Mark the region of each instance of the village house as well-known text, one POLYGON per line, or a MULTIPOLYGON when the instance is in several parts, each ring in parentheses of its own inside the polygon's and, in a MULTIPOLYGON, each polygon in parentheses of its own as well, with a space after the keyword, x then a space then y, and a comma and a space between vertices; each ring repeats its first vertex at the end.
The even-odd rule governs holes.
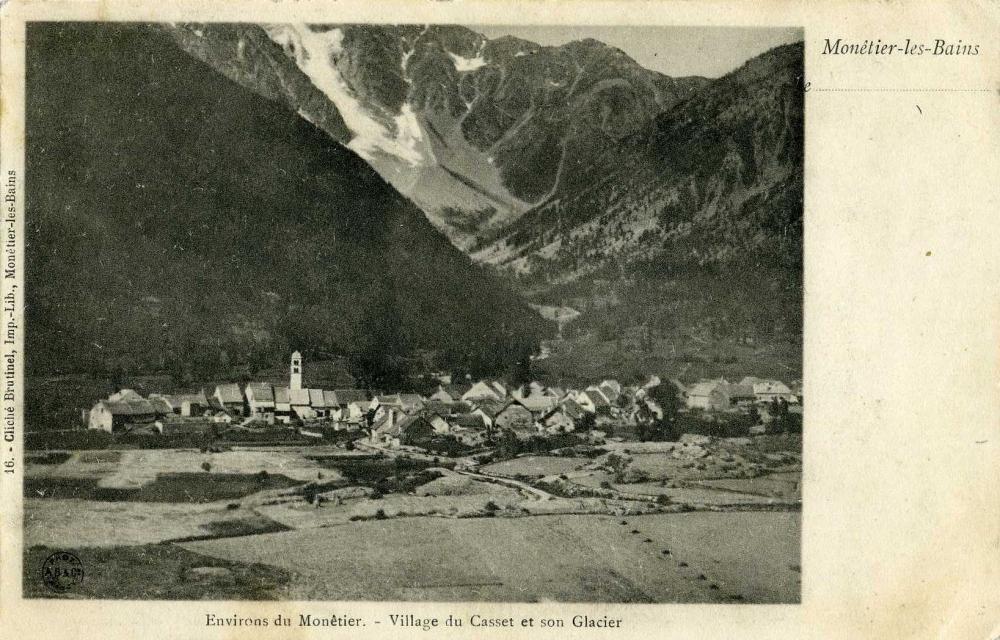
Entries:
POLYGON ((289 388, 289 403, 292 414, 302 420, 311 420, 316 418, 316 414, 311 406, 309 390, 300 388, 289 388))
POLYGON ((333 393, 335 397, 336 404, 342 409, 347 409, 350 404, 355 403, 368 403, 367 395, 363 390, 355 389, 335 389, 333 393))
POLYGON ((783 400, 788 403, 791 400, 793 395, 790 388, 781 381, 771 380, 762 380, 753 384, 753 392, 758 403, 769 403, 776 400, 783 400))
POLYGON ((459 384, 441 384, 436 392, 429 397, 429 399, 444 402, 457 402, 463 399, 463 396, 471 389, 471 385, 459 384))
POLYGON ((113 402, 119 402, 142 401, 144 399, 139 393, 132 389, 124 388, 110 395, 107 399, 113 402))
POLYGON ((467 446, 475 447, 482 445, 485 441, 486 433, 483 429, 457 427, 452 429, 450 435, 455 438, 461 443, 467 446))
POLYGON ((575 428, 575 420, 568 415, 561 407, 556 407, 551 409, 539 419, 538 423, 539 431, 550 434, 565 433, 572 432, 575 428))
POLYGON ((567 397, 559 404, 562 411, 575 422, 582 419, 587 413, 584 408, 579 405, 574 399, 567 397))
POLYGON ((421 410, 424 404, 423 398, 417 394, 397 393, 398 394, 381 395, 376 398, 380 405, 394 408, 409 414, 415 413, 421 410))
POLYGON ((448 419, 451 426, 451 433, 462 431, 477 432, 488 435, 491 431, 491 427, 480 414, 473 413, 467 413, 453 416, 448 419))
POLYGON ((727 388, 727 392, 730 406, 733 407, 747 408, 754 404, 756 400, 756 395, 752 385, 737 384, 730 384, 727 388))
POLYGON ((225 408, 219 400, 211 394, 206 394, 203 390, 202 394, 206 397, 207 406, 206 413, 212 416, 218 416, 221 414, 231 418, 227 412, 226 414, 225 408))
POLYGON ((348 404, 345 412, 342 412, 341 417, 342 420, 353 421, 360 421, 364 420, 370 409, 373 401, 365 400, 363 401, 353 401, 348 404))
POLYGON ((484 398, 478 400, 473 404, 471 414, 480 417, 488 429, 494 426, 496 416, 507 406, 508 401, 501 400, 494 398, 484 398))
POLYGON ((788 402, 793 403, 802 404, 803 400, 802 398, 803 394, 803 385, 801 381, 796 381, 789 384, 789 388, 792 394, 792 398, 788 402))
POLYGON ((149 400, 159 399, 167 403, 173 414, 187 417, 196 416, 201 416, 209 407, 208 399, 203 392, 192 394, 149 394, 149 400))
POLYGON ((224 407, 226 411, 235 417, 241 417, 245 415, 244 397, 238 384, 232 383, 227 383, 216 386, 214 396, 224 407))
POLYGON ((138 428, 151 426, 157 421, 162 419, 172 411, 169 405, 161 400, 152 402, 139 396, 112 394, 120 398, 125 397, 130 399, 124 400, 120 399, 116 400, 108 399, 99 401, 90 409, 88 417, 88 428, 103 430, 109 433, 116 434, 129 432, 138 428))
POLYGON ((245 389, 245 395, 250 417, 255 419, 273 422, 275 415, 275 406, 273 389, 270 384, 262 382, 248 383, 245 389))
POLYGON ((461 400, 470 401, 486 398, 493 398, 499 400, 504 397, 491 382, 485 381, 479 381, 472 385, 472 387, 461 396, 461 400))
POLYGON ((447 421, 446 416, 442 416, 434 412, 424 412, 424 416, 432 426, 435 432, 442 434, 449 434, 452 430, 452 425, 447 421))
POLYGON ((288 386, 273 386, 275 420, 280 423, 287 424, 291 423, 292 413, 288 386))
POLYGON ((707 411, 721 411, 730 408, 730 401, 727 389, 730 385, 723 379, 718 380, 702 381, 694 384, 687 390, 686 404, 689 409, 699 409, 707 411))
POLYGON ((407 416, 394 409, 388 409, 382 421, 372 429, 371 442, 393 446, 410 445, 417 444, 434 435, 435 431, 433 425, 421 415, 407 416))
POLYGON ((598 386, 604 391, 606 391, 605 395, 611 400, 612 400, 611 396, 606 392, 609 391, 615 396, 622 394, 623 390, 621 383, 617 380, 613 379, 604 379, 598 386))
POLYGON ((326 417, 335 420, 340 420, 344 414, 344 410, 340 406, 337 400, 336 393, 332 390, 322 390, 326 412, 326 417))
POLYGON ((327 418, 327 408, 324 393, 322 389, 309 388, 307 390, 309 394, 309 404, 315 415, 319 419, 327 418))
POLYGON ((422 416, 407 416, 395 424, 399 432, 399 442, 404 445, 417 444, 434 435, 434 427, 427 419, 422 416))
POLYGON ((513 391, 511 396, 527 408, 534 414, 542 414, 547 412, 555 406, 557 402, 555 398, 545 393, 544 386, 537 383, 532 383, 529 385, 523 386, 513 391))
POLYGON ((600 414, 605 415, 610 413, 610 404, 606 396, 597 388, 591 387, 584 391, 578 393, 574 399, 583 409, 589 413, 600 414))
POLYGON ((402 414, 390 410, 383 410, 379 415, 375 416, 372 423, 369 438, 373 444, 381 444, 389 446, 399 446, 401 442, 399 438, 399 432, 395 424, 402 418, 402 414))
POLYGON ((534 430, 534 416, 524 405, 515 400, 510 400, 496 415, 493 420, 493 427, 498 430, 502 430, 507 429, 521 432, 534 430))
POLYGON ((445 418, 455 415, 466 414, 473 412, 473 407, 470 403, 464 402, 443 402, 435 400, 428 400, 424 402, 423 411, 427 413, 435 413, 445 418))

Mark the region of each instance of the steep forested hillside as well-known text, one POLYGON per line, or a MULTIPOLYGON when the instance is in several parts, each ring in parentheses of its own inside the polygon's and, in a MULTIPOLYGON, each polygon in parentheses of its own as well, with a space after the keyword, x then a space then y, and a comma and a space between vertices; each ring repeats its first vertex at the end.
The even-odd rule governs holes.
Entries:
MULTIPOLYGON (((387 375, 416 349, 429 349, 478 367, 496 369, 526 354, 547 330, 547 325, 506 287, 471 263, 428 223, 420 211, 385 182, 368 164, 281 102, 248 90, 181 50, 174 38, 154 26, 104 23, 33 23, 28 28, 27 103, 27 276, 28 367, 34 375, 71 371, 178 369, 195 366, 203 376, 237 362, 281 363, 293 346, 309 354, 346 354, 364 374, 387 375)), ((333 111, 326 128, 337 126, 333 111)))
MULTIPOLYGON (((701 340, 701 344, 795 342, 802 336, 803 160, 802 44, 776 47, 661 113, 648 127, 618 145, 610 146, 566 176, 556 194, 473 251, 473 256, 513 275, 536 302, 552 304, 570 303, 586 313, 573 325, 577 331, 640 326, 681 345, 687 339, 701 340)), ((800 373, 801 358, 791 358, 787 366, 800 373)))

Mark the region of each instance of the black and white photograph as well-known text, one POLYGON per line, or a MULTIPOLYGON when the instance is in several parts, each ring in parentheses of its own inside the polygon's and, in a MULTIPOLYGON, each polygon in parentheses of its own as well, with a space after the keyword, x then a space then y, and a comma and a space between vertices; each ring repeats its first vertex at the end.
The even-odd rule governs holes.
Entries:
MULTIPOLYGON (((24 29, 24 412, 22 589, 27 599, 551 603, 799 604, 802 586, 803 432, 812 433, 803 395, 805 79, 803 29, 795 27, 442 24, 30 21, 24 29)), ((579 626, 608 627, 596 613, 579 626)))

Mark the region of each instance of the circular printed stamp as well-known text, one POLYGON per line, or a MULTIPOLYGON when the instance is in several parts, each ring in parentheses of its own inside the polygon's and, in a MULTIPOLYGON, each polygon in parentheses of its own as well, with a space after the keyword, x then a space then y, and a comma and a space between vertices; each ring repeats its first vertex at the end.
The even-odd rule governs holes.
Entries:
POLYGON ((81 584, 84 578, 84 572, 82 563, 76 555, 68 552, 61 551, 51 554, 42 565, 42 579, 45 585, 54 592, 64 593, 81 584))

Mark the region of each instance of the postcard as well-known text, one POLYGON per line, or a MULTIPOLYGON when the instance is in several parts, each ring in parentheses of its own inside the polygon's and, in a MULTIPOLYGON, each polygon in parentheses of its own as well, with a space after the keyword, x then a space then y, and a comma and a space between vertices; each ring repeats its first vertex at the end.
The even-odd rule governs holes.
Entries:
POLYGON ((997 492, 1000 385, 999 12, 987 2, 900 5, 878 3, 500 2, 38 2, 9 0, 2 8, 3 348, 2 623, 19 637, 307 638, 1000 638, 1000 496, 997 492))

